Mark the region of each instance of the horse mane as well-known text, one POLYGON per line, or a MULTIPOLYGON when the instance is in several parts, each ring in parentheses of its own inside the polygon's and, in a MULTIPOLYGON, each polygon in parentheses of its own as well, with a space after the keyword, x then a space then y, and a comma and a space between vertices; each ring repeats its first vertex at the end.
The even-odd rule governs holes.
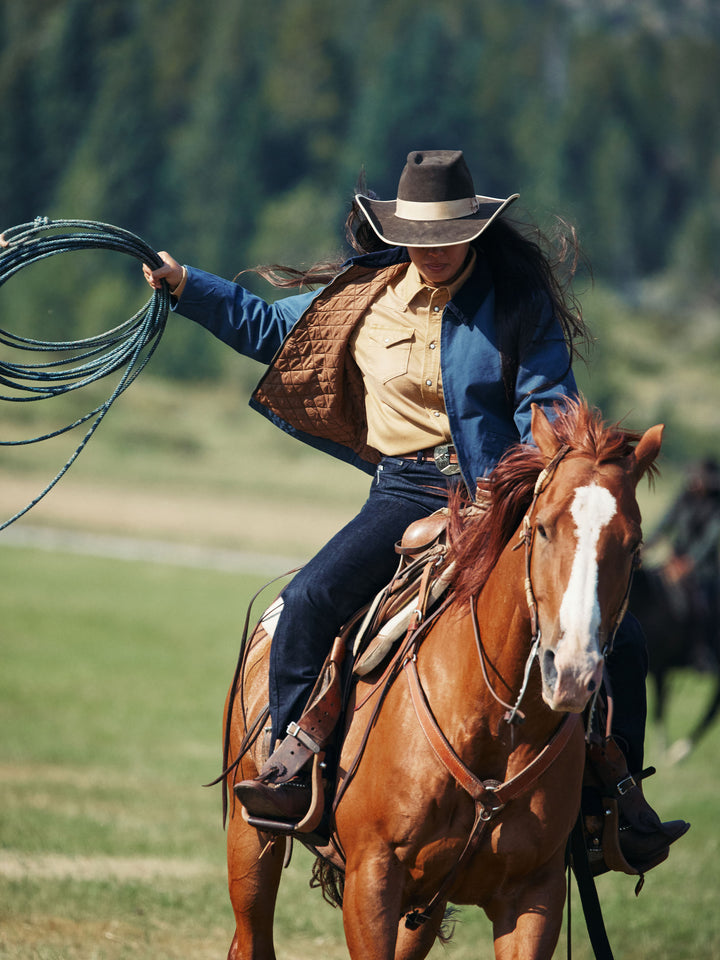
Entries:
MULTIPOLYGON (((492 472, 488 508, 476 517, 465 517, 460 497, 451 503, 450 511, 448 560, 455 562, 454 599, 458 604, 467 601, 480 591, 531 504, 537 478, 546 465, 545 459, 536 446, 518 443, 509 449, 492 472)), ((604 422, 599 409, 589 407, 585 401, 567 398, 553 405, 552 428, 559 445, 593 459, 597 465, 621 460, 629 456, 642 434, 625 429, 617 423, 609 425, 604 422)), ((654 464, 649 471, 650 479, 656 474, 654 464)))

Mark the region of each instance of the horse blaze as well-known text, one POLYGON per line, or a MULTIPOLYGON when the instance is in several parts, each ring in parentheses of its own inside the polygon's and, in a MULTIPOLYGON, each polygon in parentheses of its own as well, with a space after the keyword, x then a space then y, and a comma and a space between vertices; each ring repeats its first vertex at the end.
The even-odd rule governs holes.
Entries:
POLYGON ((561 639, 556 650, 555 667, 558 673, 555 698, 564 699, 565 693, 574 699, 570 688, 579 686, 586 692, 591 681, 599 682, 601 659, 598 643, 600 623, 600 606, 598 594, 598 543, 603 530, 615 515, 617 508, 615 498, 606 488, 595 483, 577 489, 570 511, 576 526, 577 542, 570 576, 560 609, 561 639))

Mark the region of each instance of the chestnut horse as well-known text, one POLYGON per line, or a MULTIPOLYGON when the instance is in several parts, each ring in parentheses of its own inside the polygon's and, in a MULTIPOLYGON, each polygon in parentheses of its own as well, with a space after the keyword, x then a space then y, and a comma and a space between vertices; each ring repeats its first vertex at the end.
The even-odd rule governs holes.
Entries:
MULTIPOLYGON (((451 596, 420 631, 421 641, 402 644, 392 663, 359 680, 350 699, 346 734, 339 754, 337 790, 328 843, 307 844, 344 877, 343 920, 349 954, 354 960, 414 960, 426 957, 441 929, 446 903, 481 905, 492 922, 496 959, 549 960, 558 941, 564 907, 566 842, 578 815, 585 754, 581 714, 601 682, 604 652, 624 612, 633 564, 642 538, 635 490, 641 476, 652 469, 661 444, 662 425, 640 435, 607 425, 582 403, 569 403, 551 422, 537 405, 533 407, 532 430, 536 445, 514 448, 494 472, 490 508, 476 519, 453 521, 450 554, 457 572, 451 596)), ((286 839, 262 833, 244 821, 240 804, 233 799, 228 827, 229 888, 237 924, 229 960, 274 959, 273 919, 286 839)), ((230 694, 229 756, 239 758, 226 777, 230 790, 235 779, 254 777, 262 762, 260 738, 253 737, 266 715, 269 640, 257 630, 243 658, 240 688, 230 694)))

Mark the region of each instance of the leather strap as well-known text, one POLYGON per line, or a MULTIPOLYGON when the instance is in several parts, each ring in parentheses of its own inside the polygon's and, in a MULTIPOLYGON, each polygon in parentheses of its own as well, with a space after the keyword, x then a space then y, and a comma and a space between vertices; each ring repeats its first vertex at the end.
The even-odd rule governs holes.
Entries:
POLYGON ((562 752, 581 721, 580 714, 566 714, 550 740, 535 758, 516 776, 497 786, 485 783, 475 776, 458 756, 443 734, 432 714, 420 682, 415 658, 411 657, 405 662, 404 667, 415 711, 426 738, 439 760, 455 780, 474 800, 483 802, 492 810, 496 810, 526 791, 545 773, 562 752))
POLYGON ((483 781, 474 775, 453 750, 433 716, 420 682, 416 664, 416 657, 412 654, 403 664, 416 714, 429 745, 445 768, 472 798, 475 804, 475 819, 466 844, 454 866, 424 909, 414 909, 406 915, 405 924, 410 929, 416 929, 430 918, 446 897, 461 867, 477 850, 489 822, 507 803, 530 788, 558 757, 581 721, 579 714, 566 715, 551 739, 536 757, 519 774, 502 784, 489 780, 483 781))
POLYGON ((554 735, 533 761, 516 776, 501 784, 491 780, 482 781, 465 765, 452 748, 432 715, 419 678, 414 654, 403 664, 416 714, 428 742, 436 756, 454 779, 473 798, 475 805, 474 822, 464 848, 454 866, 424 909, 414 909, 406 915, 405 923, 408 928, 415 929, 428 920, 446 898, 461 867, 476 851, 491 819, 510 801, 530 788, 560 754, 580 722, 580 715, 566 715, 554 735))
POLYGON ((613 960, 613 955, 605 927, 594 878, 589 865, 581 817, 579 816, 568 840, 572 869, 575 876, 585 920, 594 956, 598 960, 613 960))

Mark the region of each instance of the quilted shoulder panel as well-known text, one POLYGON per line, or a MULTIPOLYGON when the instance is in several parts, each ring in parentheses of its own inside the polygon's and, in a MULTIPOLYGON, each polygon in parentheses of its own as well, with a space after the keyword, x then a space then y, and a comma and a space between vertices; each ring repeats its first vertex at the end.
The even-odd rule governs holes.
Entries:
POLYGON ((405 264, 400 264, 379 271, 355 266, 320 293, 294 327, 256 391, 254 398, 295 428, 319 438, 331 440, 349 447, 365 459, 376 462, 380 454, 366 444, 367 428, 365 419, 364 390, 361 374, 350 353, 349 346, 352 332, 371 304, 405 264))

